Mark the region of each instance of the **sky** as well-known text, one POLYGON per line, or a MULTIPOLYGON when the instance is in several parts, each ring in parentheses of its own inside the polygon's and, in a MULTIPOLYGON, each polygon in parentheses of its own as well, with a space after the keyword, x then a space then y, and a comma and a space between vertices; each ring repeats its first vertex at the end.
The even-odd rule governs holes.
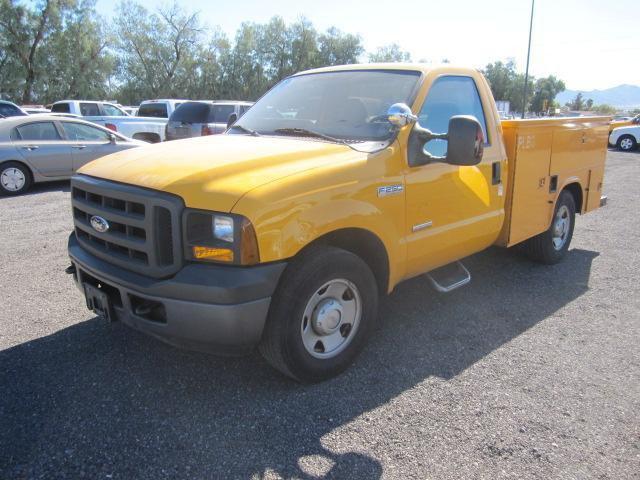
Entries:
MULTIPOLYGON (((361 35, 366 50, 373 51, 380 46, 395 42, 411 54, 414 62, 422 59, 439 64, 444 58, 457 65, 481 68, 491 61, 514 58, 520 71, 525 70, 531 4, 531 0, 407 0, 402 2, 371 0, 177 0, 190 11, 200 11, 201 19, 209 26, 219 26, 231 39, 243 21, 264 23, 277 14, 290 23, 305 15, 320 31, 334 25, 342 31, 361 35)), ((536 0, 531 51, 530 71, 536 78, 553 74, 565 81, 567 88, 575 90, 605 89, 622 84, 640 85, 640 40, 639 36, 640 0, 536 0)), ((113 0, 97 0, 98 12, 108 18, 114 14, 117 3, 113 0)), ((167 0, 136 0, 150 10, 167 4, 167 0)))

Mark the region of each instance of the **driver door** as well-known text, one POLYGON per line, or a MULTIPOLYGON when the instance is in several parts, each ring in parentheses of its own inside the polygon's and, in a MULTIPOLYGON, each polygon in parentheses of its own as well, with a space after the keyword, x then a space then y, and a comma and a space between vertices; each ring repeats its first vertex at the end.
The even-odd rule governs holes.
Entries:
MULTIPOLYGON (((444 75, 434 80, 419 113, 419 124, 436 133, 447 133, 449 120, 454 115, 474 115, 481 123, 485 137, 485 148, 482 162, 476 166, 456 166, 441 162, 432 162, 426 165, 409 168, 406 178, 406 187, 408 276, 413 276, 423 273, 486 248, 494 242, 500 231, 504 214, 503 205, 504 192, 501 175, 505 158, 495 125, 497 121, 492 118, 492 109, 482 103, 476 83, 481 79, 458 75, 444 75)), ((446 156, 447 142, 443 140, 433 140, 425 145, 425 150, 435 156, 446 156)))

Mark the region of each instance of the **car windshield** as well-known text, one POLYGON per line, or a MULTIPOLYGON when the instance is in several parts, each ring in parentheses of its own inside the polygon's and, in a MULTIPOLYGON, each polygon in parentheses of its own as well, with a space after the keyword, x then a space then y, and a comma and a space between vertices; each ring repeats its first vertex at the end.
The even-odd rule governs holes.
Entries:
MULTIPOLYGON (((421 74, 417 71, 383 70, 353 70, 299 75, 287 78, 274 87, 244 114, 237 125, 264 135, 282 135, 311 136, 310 133, 320 134, 349 142, 373 141, 377 142, 389 140, 395 132, 391 124, 379 121, 380 116, 385 114, 390 106, 396 103, 410 104, 421 74)), ((239 128, 231 132, 243 133, 239 128)))

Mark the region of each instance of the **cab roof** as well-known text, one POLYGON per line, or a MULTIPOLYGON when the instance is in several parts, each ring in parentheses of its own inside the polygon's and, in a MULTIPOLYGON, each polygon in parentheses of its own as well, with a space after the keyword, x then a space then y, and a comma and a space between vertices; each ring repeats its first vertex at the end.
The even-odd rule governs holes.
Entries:
POLYGON ((366 70, 388 70, 409 71, 420 72, 425 75, 430 72, 465 73, 476 71, 467 67, 462 67, 449 64, 436 65, 421 63, 398 62, 396 63, 379 63, 351 64, 325 67, 307 70, 294 74, 294 76, 315 73, 321 73, 339 71, 366 70))

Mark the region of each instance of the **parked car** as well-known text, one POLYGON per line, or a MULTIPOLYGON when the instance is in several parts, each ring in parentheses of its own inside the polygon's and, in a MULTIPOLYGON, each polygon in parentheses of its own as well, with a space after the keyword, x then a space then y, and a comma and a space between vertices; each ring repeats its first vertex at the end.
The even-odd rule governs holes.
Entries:
POLYGON ((168 119, 175 110, 177 108, 183 103, 188 100, 176 99, 156 99, 152 100, 142 101, 138 109, 137 116, 144 117, 148 117, 168 119))
POLYGON ((6 118, 16 116, 24 116, 29 114, 14 103, 8 101, 0 100, 0 118, 6 118))
MULTIPOLYGON (((569 250, 577 213, 585 214, 601 207, 609 117, 509 120, 500 122, 489 84, 476 68, 434 67, 417 64, 370 64, 337 66, 293 74, 269 91, 225 134, 184 140, 149 149, 144 156, 130 151, 86 165, 71 181, 74 228, 67 247, 72 263, 68 269, 90 309, 104 318, 120 321, 174 345, 226 354, 248 352, 256 346, 274 367, 296 380, 313 383, 339 374, 352 363, 375 330, 379 295, 391 292, 402 281, 423 274, 437 291, 449 292, 468 283, 472 278, 460 260, 493 245, 505 247, 521 244, 532 259, 544 264, 560 263, 569 250), (101 199, 137 207, 113 212, 101 199)), ((571 278, 572 269, 556 267, 547 273, 571 278)))
POLYGON ((609 144, 616 147, 620 150, 625 151, 635 151, 640 143, 640 124, 632 124, 634 125, 615 128, 609 136, 609 144))
POLYGON ((7 195, 16 195, 26 192, 33 183, 56 180, 67 179, 79 168, 90 161, 108 154, 147 144, 113 132, 103 127, 82 120, 52 115, 33 115, 8 118, 0 122, 0 193, 7 195))
POLYGON ((64 100, 53 103, 51 113, 69 113, 79 115, 84 119, 93 123, 104 126, 112 131, 120 133, 125 136, 151 143, 157 143, 164 139, 166 119, 145 117, 134 117, 129 115, 119 106, 112 103, 98 101, 72 100, 64 100))
POLYGON ((230 118, 238 120, 254 103, 235 101, 190 101, 182 104, 171 115, 166 126, 165 139, 171 140, 209 135, 223 133, 227 128, 230 118))

